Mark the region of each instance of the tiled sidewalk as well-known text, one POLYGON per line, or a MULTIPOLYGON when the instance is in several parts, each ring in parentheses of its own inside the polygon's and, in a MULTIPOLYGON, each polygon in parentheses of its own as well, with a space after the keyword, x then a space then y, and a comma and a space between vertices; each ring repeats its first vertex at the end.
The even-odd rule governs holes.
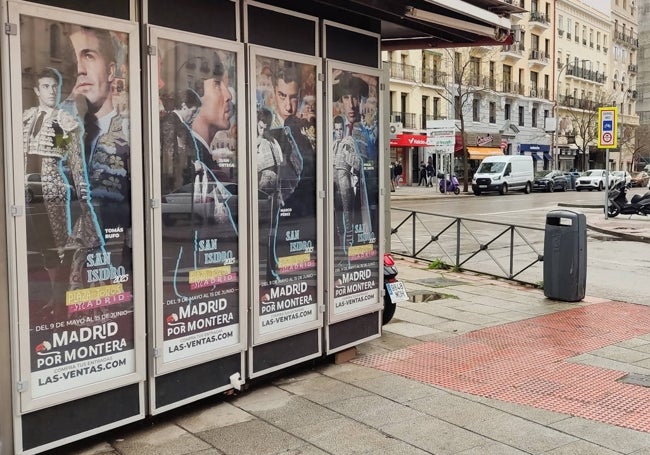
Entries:
POLYGON ((574 363, 576 356, 626 341, 637 340, 638 360, 650 361, 650 307, 617 302, 603 302, 475 331, 456 337, 417 344, 390 353, 365 356, 355 360, 357 364, 379 369, 432 385, 494 399, 531 406, 642 431, 650 432, 650 388, 618 382, 627 372, 574 363))

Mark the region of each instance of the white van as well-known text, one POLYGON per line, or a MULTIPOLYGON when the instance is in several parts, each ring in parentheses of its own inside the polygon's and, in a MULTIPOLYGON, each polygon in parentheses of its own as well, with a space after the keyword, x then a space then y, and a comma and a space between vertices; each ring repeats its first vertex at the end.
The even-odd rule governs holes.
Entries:
POLYGON ((534 164, 531 155, 496 155, 486 157, 481 163, 473 177, 472 182, 472 189, 475 195, 479 195, 484 192, 497 191, 501 194, 505 194, 510 190, 522 190, 527 194, 531 192, 534 175, 534 164))

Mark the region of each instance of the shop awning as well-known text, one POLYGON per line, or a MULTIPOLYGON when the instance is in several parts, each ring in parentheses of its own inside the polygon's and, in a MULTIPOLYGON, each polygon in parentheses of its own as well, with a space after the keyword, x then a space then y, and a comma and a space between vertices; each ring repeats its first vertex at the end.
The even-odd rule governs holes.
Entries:
POLYGON ((553 160, 552 156, 547 152, 543 152, 543 154, 544 160, 551 161, 553 160))
POLYGON ((476 160, 481 160, 488 156, 499 155, 503 155, 503 150, 499 147, 473 147, 469 146, 471 147, 467 147, 469 159, 476 160))
POLYGON ((536 161, 543 159, 535 152, 531 152, 530 154, 533 160, 536 161))

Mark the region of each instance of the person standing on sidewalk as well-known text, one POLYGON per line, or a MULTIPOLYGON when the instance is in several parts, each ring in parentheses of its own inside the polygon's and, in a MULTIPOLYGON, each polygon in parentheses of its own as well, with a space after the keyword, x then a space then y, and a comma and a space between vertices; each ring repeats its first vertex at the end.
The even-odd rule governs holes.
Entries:
POLYGON ((395 178, 395 188, 399 188, 399 181, 400 181, 403 170, 402 166, 401 161, 398 161, 395 166, 394 170, 395 178))
POLYGON ((433 162, 430 156, 429 159, 428 163, 426 167, 427 181, 427 187, 433 187, 433 179, 435 171, 433 166, 433 162))
POLYGON ((419 175, 419 179, 418 186, 427 185, 427 173, 426 166, 424 162, 421 162, 420 166, 419 175))

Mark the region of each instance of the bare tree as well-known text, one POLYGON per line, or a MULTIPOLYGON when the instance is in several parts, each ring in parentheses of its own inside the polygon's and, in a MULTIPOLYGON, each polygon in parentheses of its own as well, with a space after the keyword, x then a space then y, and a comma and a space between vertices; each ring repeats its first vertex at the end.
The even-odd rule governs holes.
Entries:
POLYGON ((635 129, 635 144, 636 144, 633 155, 633 170, 637 171, 641 171, 646 165, 650 164, 650 159, 648 158, 650 155, 650 125, 646 124, 642 124, 635 129))
POLYGON ((585 170, 589 169, 589 147, 594 146, 597 142, 598 126, 598 108, 611 105, 610 101, 611 97, 608 93, 602 91, 597 93, 592 99, 581 99, 570 96, 561 97, 557 108, 559 119, 558 135, 567 137, 567 143, 573 143, 577 146, 578 156, 583 156, 582 163, 578 166, 585 170))
POLYGON ((458 48, 454 51, 446 48, 452 67, 451 78, 440 93, 441 97, 449 103, 454 109, 455 119, 459 121, 458 127, 462 140, 463 150, 462 148, 463 191, 468 193, 469 183, 469 158, 467 148, 467 139, 465 127, 466 115, 473 115, 473 107, 476 99, 479 103, 487 95, 496 91, 496 81, 495 76, 485 76, 482 65, 490 60, 490 54, 498 55, 499 49, 495 47, 486 54, 483 48, 458 48))

